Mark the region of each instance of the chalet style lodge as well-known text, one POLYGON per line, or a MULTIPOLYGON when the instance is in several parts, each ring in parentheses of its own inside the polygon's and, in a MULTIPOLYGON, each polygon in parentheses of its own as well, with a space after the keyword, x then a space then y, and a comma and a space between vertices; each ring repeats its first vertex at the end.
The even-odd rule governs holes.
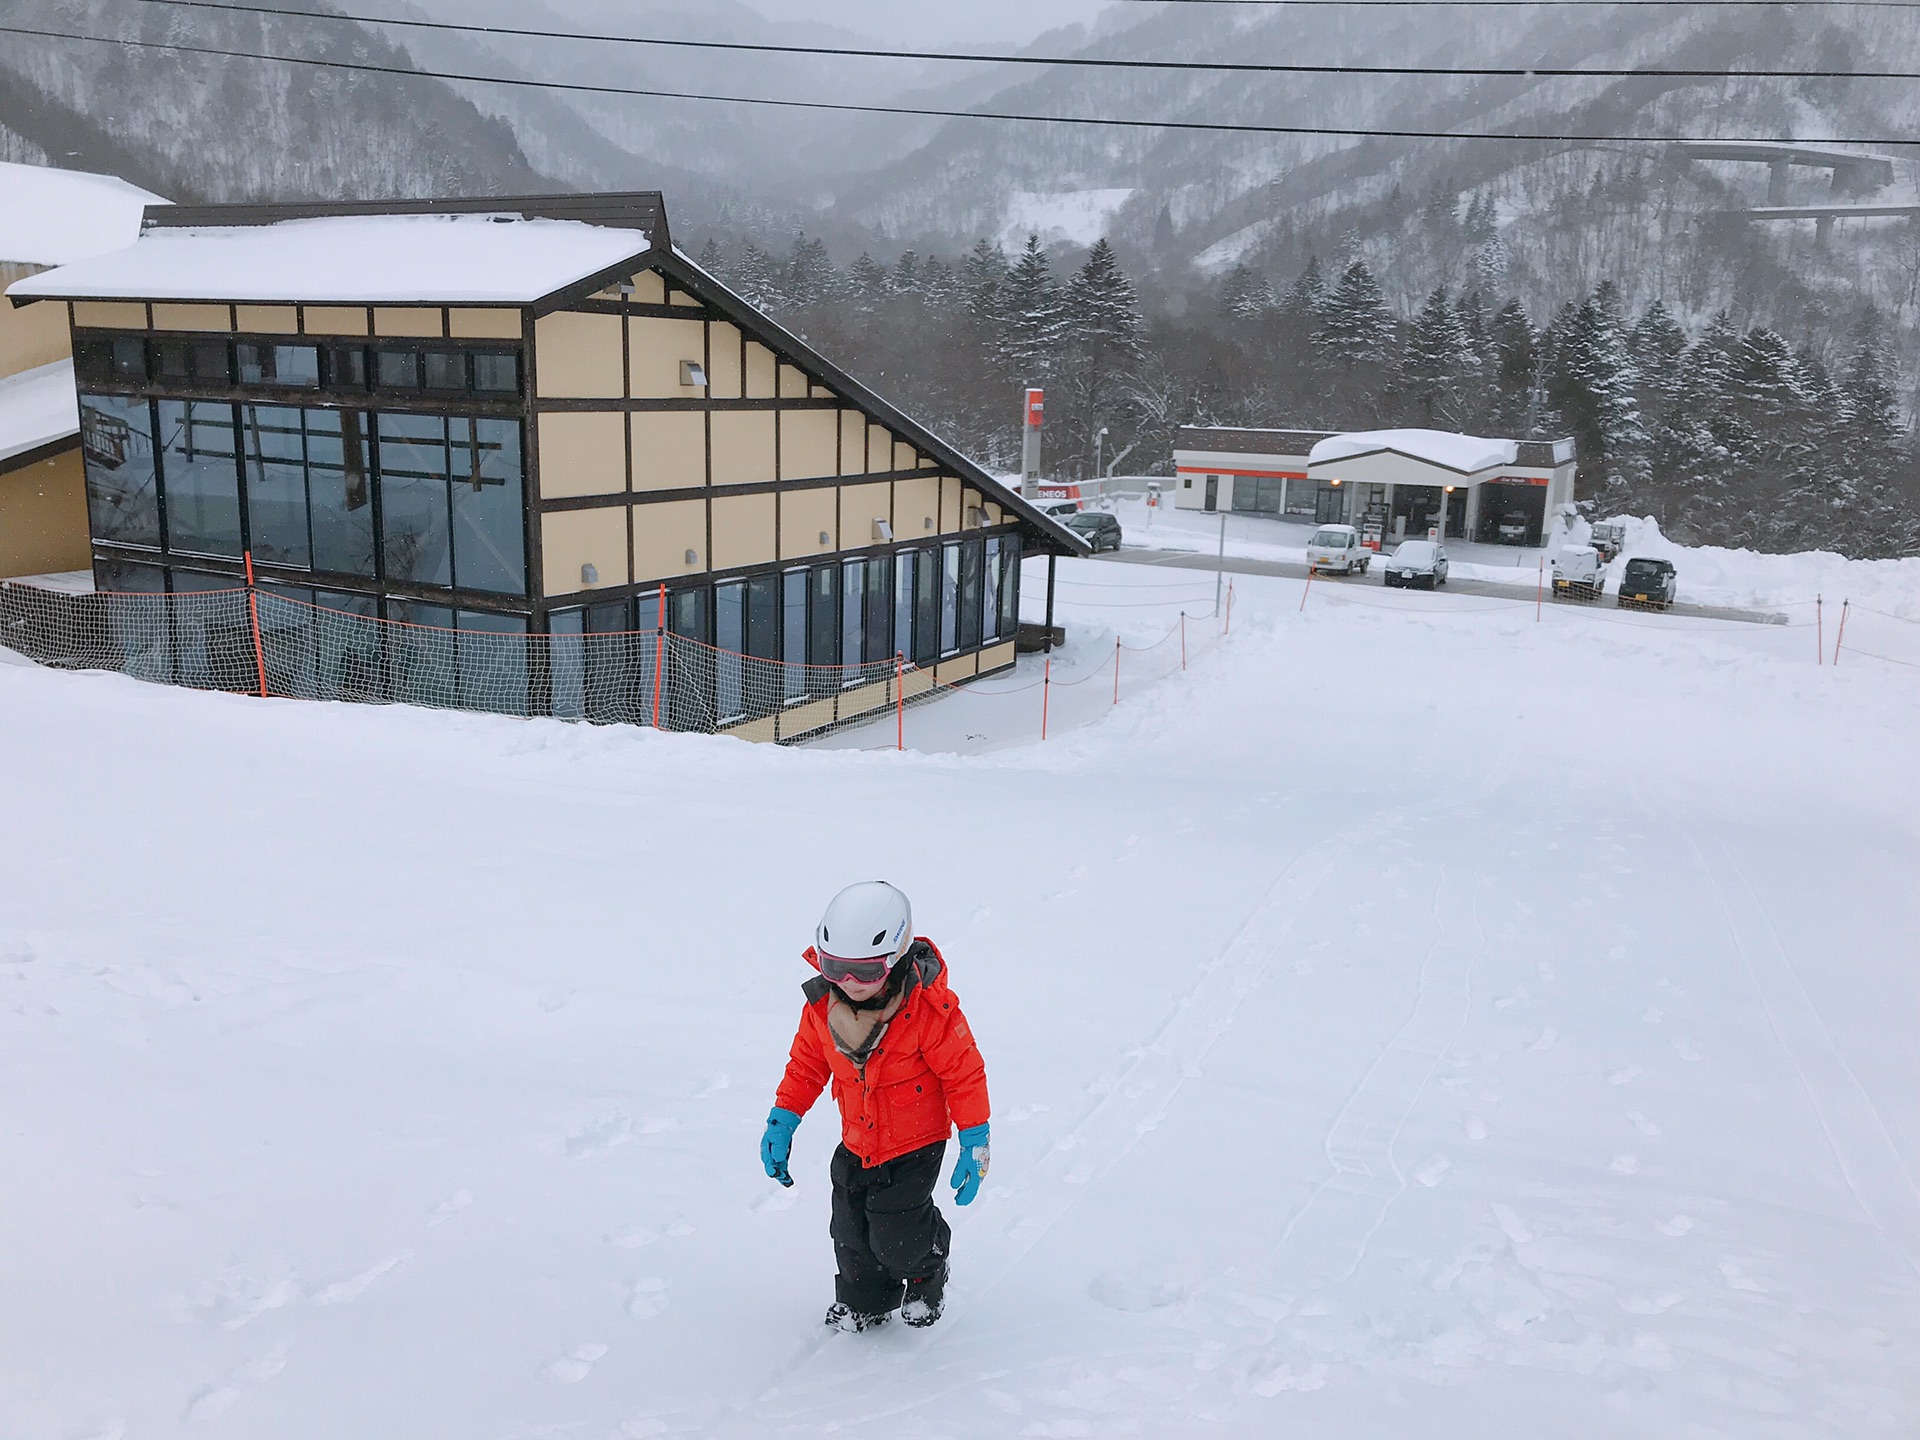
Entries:
MULTIPOLYGON (((151 206, 133 246, 57 267, 14 283, 12 304, 63 304, 71 328, 96 589, 185 594, 241 585, 249 553, 261 588, 339 612, 466 634, 550 637, 664 633, 738 656, 796 666, 868 666, 902 656, 922 687, 998 672, 1014 664, 1022 557, 1084 554, 1080 540, 708 275, 672 246, 660 194, 630 194, 323 205, 151 206)), ((780 739, 844 720, 864 705, 810 687, 748 709, 722 699, 714 716, 780 739)), ((502 707, 521 713, 574 713, 552 680, 529 674, 502 707)))

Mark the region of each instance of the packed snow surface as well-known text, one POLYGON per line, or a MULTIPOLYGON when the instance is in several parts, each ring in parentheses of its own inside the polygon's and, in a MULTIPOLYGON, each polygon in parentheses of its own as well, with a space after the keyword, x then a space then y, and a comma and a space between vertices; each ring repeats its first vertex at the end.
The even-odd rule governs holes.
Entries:
POLYGON ((169 202, 115 177, 0 161, 0 262, 50 266, 63 264, 131 246, 138 235, 145 207, 169 202))
MULTIPOLYGON (((1854 657, 1816 666, 1812 623, 1765 626, 1394 591, 1240 578, 1229 636, 1196 625, 1192 665, 1108 705, 1103 656, 1161 633, 1213 578, 1083 561, 1060 566, 1072 730, 984 755, 788 750, 626 729, 210 696, 0 662, 0 743, 9 762, 0 850, 0 1110, 9 1156, 0 1178, 0 1414, 10 1437, 430 1437, 1193 1436, 1910 1439, 1920 1421, 1920 1082, 1912 726, 1920 669, 1854 657), (826 1101, 799 1128, 792 1191, 764 1179, 755 1150, 800 1004, 801 948, 834 889, 879 874, 901 883, 948 960, 992 1077, 994 1166, 978 1203, 957 1210, 949 1314, 931 1330, 828 1335, 827 1159, 838 1130, 826 1101)), ((968 713, 957 700, 906 713, 912 746, 968 713)), ((1912 627, 1879 618, 1890 658, 1920 662, 1912 627)))
POLYGON ((1316 442, 1309 453, 1309 465, 1326 465, 1358 456, 1390 451, 1467 475, 1516 462, 1518 448, 1514 440, 1490 439, 1449 432, 1412 428, 1338 434, 1316 442))
POLYGON ((258 226, 151 229, 129 247, 30 277, 9 288, 13 296, 362 303, 477 303, 526 304, 646 251, 647 238, 635 230, 515 215, 452 215, 348 216, 293 220, 258 226))
POLYGON ((0 461, 78 434, 79 423, 73 365, 71 360, 61 360, 0 379, 0 461))
POLYGON ((1086 248, 1108 233, 1113 216, 1135 192, 1129 188, 1100 188, 1054 192, 1015 192, 1010 196, 998 242, 1008 250, 1020 250, 1031 233, 1047 244, 1066 243, 1086 248))

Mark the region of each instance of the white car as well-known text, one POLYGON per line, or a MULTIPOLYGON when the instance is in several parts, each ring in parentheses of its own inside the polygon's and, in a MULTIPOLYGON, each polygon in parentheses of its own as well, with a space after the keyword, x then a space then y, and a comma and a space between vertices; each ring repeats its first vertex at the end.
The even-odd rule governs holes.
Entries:
POLYGON ((1354 526, 1342 524, 1328 524, 1320 527, 1309 542, 1306 553, 1309 569, 1316 572, 1336 572, 1347 575, 1367 573, 1373 552, 1362 544, 1361 537, 1354 526))
POLYGON ((1592 600, 1601 595, 1606 575, 1606 566, 1597 549, 1591 545, 1563 547, 1552 559, 1552 583, 1556 597, 1592 600))

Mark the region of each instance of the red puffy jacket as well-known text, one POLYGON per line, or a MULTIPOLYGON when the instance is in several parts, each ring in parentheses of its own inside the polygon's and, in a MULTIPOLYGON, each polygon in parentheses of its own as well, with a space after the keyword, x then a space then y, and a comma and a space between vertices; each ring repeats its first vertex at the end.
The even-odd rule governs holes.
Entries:
MULTIPOLYGON (((918 937, 902 962, 911 967, 904 978, 902 1001, 862 1067, 842 1052, 828 1026, 828 1009, 838 992, 819 976, 802 987, 807 1000, 776 1097, 776 1105, 803 1116, 829 1082, 841 1112, 844 1145, 869 1168, 948 1137, 953 1127, 964 1129, 989 1121, 989 1103, 984 1063, 958 1001, 947 983, 945 962, 931 942, 918 937)), ((810 947, 804 957, 817 968, 817 956, 810 947)))

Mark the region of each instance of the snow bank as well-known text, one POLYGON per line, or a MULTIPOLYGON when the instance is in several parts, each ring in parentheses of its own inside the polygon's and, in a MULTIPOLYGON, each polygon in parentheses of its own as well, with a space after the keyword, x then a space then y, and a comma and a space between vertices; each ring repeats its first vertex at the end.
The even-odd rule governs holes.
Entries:
POLYGON ((149 231, 128 248, 18 281, 7 293, 14 296, 388 303, 420 302, 526 304, 646 251, 648 240, 640 231, 521 216, 464 214, 330 217, 256 226, 159 229, 149 231))
POLYGON ((1828 551, 1770 554, 1744 549, 1681 545, 1665 537, 1652 517, 1611 517, 1627 527, 1626 545, 1613 567, 1615 579, 1625 559, 1637 556, 1665 559, 1676 564, 1682 599, 1701 603, 1790 610, 1810 609, 1817 595, 1834 607, 1844 600, 1877 607, 1907 620, 1920 621, 1920 557, 1891 560, 1856 560, 1828 551))
POLYGON ((13 163, 0 163, 0 262, 50 266, 61 265, 124 248, 137 240, 145 207, 170 202, 115 177, 13 163))

